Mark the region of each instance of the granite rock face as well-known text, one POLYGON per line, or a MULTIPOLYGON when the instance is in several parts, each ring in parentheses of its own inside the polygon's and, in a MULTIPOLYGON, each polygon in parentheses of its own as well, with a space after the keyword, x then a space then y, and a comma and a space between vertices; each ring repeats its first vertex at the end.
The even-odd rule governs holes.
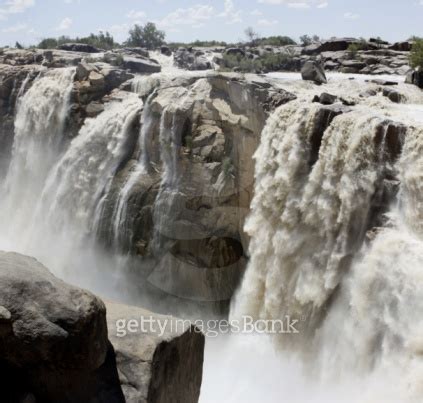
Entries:
POLYGON ((0 286, 2 291, 0 297, 0 372, 7 381, 1 393, 13 402, 30 395, 38 402, 123 402, 123 397, 118 380, 113 349, 107 338, 106 310, 102 301, 88 292, 71 286, 54 277, 48 270, 34 259, 17 254, 0 252, 0 286))
POLYGON ((14 253, 0 252, 0 373, 3 383, 0 401, 10 403, 27 401, 45 403, 122 403, 126 402, 141 403, 197 403, 200 394, 204 348, 204 335, 187 321, 181 321, 174 318, 156 315, 142 309, 113 303, 107 303, 107 323, 105 305, 101 300, 88 292, 69 285, 53 276, 44 266, 32 258, 14 253), (167 325, 163 331, 158 328, 122 335, 120 324, 133 319, 140 323, 144 319, 167 325))
POLYGON ((111 303, 106 304, 109 329, 109 338, 114 346, 120 381, 127 403, 194 403, 198 402, 202 380, 202 370, 204 351, 204 337, 197 328, 184 321, 171 317, 157 315, 140 308, 111 303), (159 325, 164 326, 165 330, 161 330, 159 325), (144 329, 140 328, 143 322, 144 329), (133 325, 139 323, 139 327, 133 325))

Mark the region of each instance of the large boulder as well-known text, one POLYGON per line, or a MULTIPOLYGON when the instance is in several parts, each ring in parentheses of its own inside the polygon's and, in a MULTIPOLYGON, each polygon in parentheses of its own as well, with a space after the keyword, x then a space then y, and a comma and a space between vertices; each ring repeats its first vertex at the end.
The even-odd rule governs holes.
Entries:
POLYGON ((66 43, 61 45, 60 46, 59 44, 58 49, 66 51, 82 52, 87 53, 99 53, 100 49, 88 44, 78 43, 66 43))
POLYGON ((162 45, 160 49, 162 55, 163 54, 167 56, 171 56, 172 54, 172 50, 167 46, 162 45))
POLYGON ((109 328, 109 338, 114 346, 116 353, 116 358, 120 380, 125 397, 127 403, 197 403, 199 398, 202 379, 202 371, 205 339, 203 334, 188 322, 169 317, 157 315, 139 308, 112 303, 107 303, 107 317, 109 328), (163 332, 159 326, 164 326, 163 332))
POLYGON ((135 73, 156 73, 161 71, 161 65, 154 60, 142 57, 137 57, 123 56, 123 67, 135 73))
POLYGON ((174 62, 177 67, 188 70, 192 71, 203 70, 207 70, 212 68, 212 64, 207 59, 204 55, 196 53, 194 49, 188 49, 182 48, 177 50, 174 54, 174 62))
POLYGON ((0 375, 3 383, 2 396, 8 396, 12 402, 31 395, 37 402, 57 403, 62 402, 112 402, 120 403, 124 401, 118 379, 113 349, 108 341, 105 306, 100 299, 85 291, 69 285, 53 276, 48 270, 34 259, 14 253, 0 252, 0 344, 0 375))
POLYGON ((406 77, 406 81, 404 81, 408 84, 413 84, 423 89, 423 71, 417 70, 411 70, 407 73, 406 77))
POLYGON ((304 65, 301 71, 302 79, 308 81, 312 81, 316 83, 317 84, 322 84, 327 83, 327 81, 323 66, 319 62, 311 60, 308 60, 304 65))

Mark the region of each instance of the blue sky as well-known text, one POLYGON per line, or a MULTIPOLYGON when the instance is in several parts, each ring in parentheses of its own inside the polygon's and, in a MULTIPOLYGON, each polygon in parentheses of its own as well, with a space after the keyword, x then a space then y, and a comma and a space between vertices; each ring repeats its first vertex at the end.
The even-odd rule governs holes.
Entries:
POLYGON ((230 41, 242 40, 245 28, 251 26, 263 36, 276 35, 287 35, 296 39, 303 34, 316 34, 324 38, 335 36, 380 36, 391 41, 405 39, 412 35, 423 36, 423 0, 220 0, 212 1, 190 0, 5 0, 0 0, 0 45, 12 45, 17 40, 27 45, 36 43, 42 38, 61 35, 80 36, 101 30, 109 30, 119 42, 126 39, 128 30, 134 23, 154 22, 166 32, 168 41, 191 41, 197 39, 212 39, 230 41))

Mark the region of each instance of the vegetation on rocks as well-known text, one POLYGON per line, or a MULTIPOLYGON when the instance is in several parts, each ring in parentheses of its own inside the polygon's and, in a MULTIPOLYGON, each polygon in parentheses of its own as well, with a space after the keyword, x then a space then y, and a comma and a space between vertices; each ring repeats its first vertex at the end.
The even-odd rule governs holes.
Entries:
POLYGON ((410 56, 410 63, 413 68, 418 68, 423 69, 423 38, 413 38, 414 40, 410 56))
POLYGON ((141 47, 149 49, 154 49, 164 44, 165 36, 164 31, 158 30, 155 24, 150 21, 143 26, 136 24, 134 26, 129 32, 129 37, 125 45, 130 46, 137 47, 141 47))
POLYGON ((283 69, 284 66, 292 60, 292 55, 285 53, 266 53, 261 56, 254 57, 237 53, 239 54, 223 54, 223 65, 221 66, 221 70, 226 71, 235 69, 237 71, 247 73, 255 73, 265 71, 277 71, 283 69))
POLYGON ((100 31, 97 35, 92 33, 86 37, 80 37, 72 38, 68 36, 61 36, 58 38, 52 38, 52 37, 43 39, 37 46, 38 48, 43 49, 52 49, 56 48, 61 45, 67 43, 77 43, 86 44, 102 49, 109 50, 120 46, 115 42, 113 36, 108 32, 104 32, 100 31))

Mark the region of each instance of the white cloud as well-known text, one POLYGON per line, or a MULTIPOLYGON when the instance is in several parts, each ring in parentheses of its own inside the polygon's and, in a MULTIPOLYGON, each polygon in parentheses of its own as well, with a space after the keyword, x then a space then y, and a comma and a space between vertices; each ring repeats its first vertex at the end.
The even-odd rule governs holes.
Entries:
POLYGON ((330 5, 329 4, 328 2, 322 2, 324 3, 319 3, 321 4, 317 5, 317 8, 322 8, 320 9, 325 8, 326 8, 330 5))
POLYGON ((35 4, 35 0, 8 0, 3 3, 0 8, 0 19, 2 20, 7 19, 7 16, 11 14, 15 14, 22 13, 27 9, 34 6, 35 4))
POLYGON ((255 16, 262 16, 263 14, 260 10, 256 9, 252 11, 251 10, 250 15, 255 16))
POLYGON ((347 19, 352 20, 356 20, 360 18, 360 15, 355 13, 349 12, 348 12, 344 14, 344 18, 347 19))
POLYGON ((73 22, 72 18, 66 17, 60 23, 56 29, 56 30, 61 31, 67 30, 72 26, 73 22))
POLYGON ((280 22, 277 20, 261 19, 257 21, 257 24, 263 26, 271 26, 276 25, 280 22))
POLYGON ((325 0, 258 0, 258 3, 274 5, 285 5, 291 8, 303 9, 307 9, 313 7, 321 8, 325 8, 328 7, 329 3, 325 0))
POLYGON ((28 25, 23 23, 17 23, 19 24, 2 29, 2 32, 5 33, 14 33, 26 30, 28 29, 28 25))
POLYGON ((138 11, 132 10, 125 16, 128 18, 134 20, 138 20, 142 19, 146 17, 146 13, 142 11, 138 11))
POLYGON ((169 14, 162 19, 155 21, 159 27, 164 28, 172 28, 179 25, 190 25, 194 27, 204 24, 204 22, 211 19, 215 14, 214 8, 212 6, 206 5, 197 4, 192 7, 185 9, 180 8, 169 14))
POLYGON ((228 24, 231 24, 238 23, 242 22, 242 17, 241 19, 242 11, 240 10, 236 10, 233 0, 224 0, 224 9, 223 13, 219 14, 219 17, 222 17, 226 19, 228 24))

